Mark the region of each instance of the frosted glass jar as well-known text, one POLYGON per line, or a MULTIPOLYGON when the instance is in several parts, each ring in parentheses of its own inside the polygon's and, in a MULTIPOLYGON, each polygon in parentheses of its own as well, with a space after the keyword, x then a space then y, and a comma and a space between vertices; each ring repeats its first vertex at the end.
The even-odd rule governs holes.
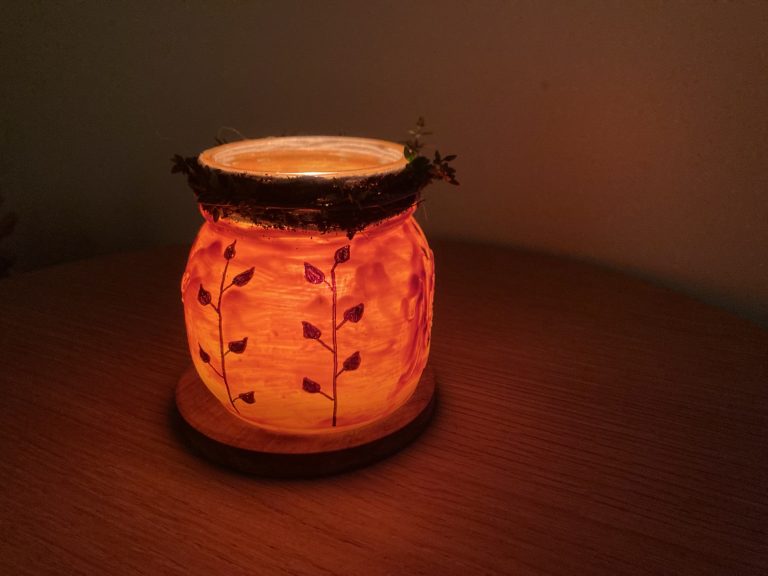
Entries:
POLYGON ((230 175, 244 190, 232 194, 255 210, 222 209, 199 194, 204 221, 191 250, 181 286, 189 345, 196 370, 204 384, 228 410, 261 427, 282 432, 319 433, 362 426, 390 414, 410 398, 425 367, 429 351, 434 284, 433 255, 413 214, 416 195, 393 193, 393 183, 407 166, 401 145, 378 140, 338 137, 291 137, 241 141, 207 150, 199 156, 199 164, 217 175, 217 186, 230 175), (362 199, 336 208, 334 202, 350 189, 362 199), (267 189, 264 199, 248 196, 251 183, 257 196, 267 189))

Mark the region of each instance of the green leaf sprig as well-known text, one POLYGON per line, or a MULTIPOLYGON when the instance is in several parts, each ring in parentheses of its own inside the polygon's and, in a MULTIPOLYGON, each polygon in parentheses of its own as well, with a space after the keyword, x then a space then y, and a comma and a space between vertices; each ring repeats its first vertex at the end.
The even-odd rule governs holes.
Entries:
POLYGON ((440 154, 439 150, 435 150, 432 160, 421 153, 425 146, 424 137, 433 134, 425 130, 426 123, 424 117, 419 117, 414 128, 409 130, 410 138, 404 142, 404 156, 413 167, 420 172, 424 171, 428 173, 431 180, 441 180, 454 185, 460 185, 455 176, 455 168, 449 164, 458 157, 454 154, 449 154, 444 157, 440 154))

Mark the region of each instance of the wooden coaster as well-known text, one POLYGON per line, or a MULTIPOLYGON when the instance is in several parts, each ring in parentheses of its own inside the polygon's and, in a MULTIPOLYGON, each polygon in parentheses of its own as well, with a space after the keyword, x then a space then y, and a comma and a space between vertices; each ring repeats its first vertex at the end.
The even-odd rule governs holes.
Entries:
POLYGON ((202 382, 192 366, 180 378, 176 388, 176 404, 184 423, 184 431, 191 444, 212 461, 255 475, 274 477, 309 477, 331 474, 366 465, 390 455, 408 444, 422 432, 430 420, 435 402, 435 379, 431 368, 427 365, 411 398, 393 413, 375 422, 350 430, 339 429, 323 434, 279 433, 250 424, 231 413, 218 401, 202 382))

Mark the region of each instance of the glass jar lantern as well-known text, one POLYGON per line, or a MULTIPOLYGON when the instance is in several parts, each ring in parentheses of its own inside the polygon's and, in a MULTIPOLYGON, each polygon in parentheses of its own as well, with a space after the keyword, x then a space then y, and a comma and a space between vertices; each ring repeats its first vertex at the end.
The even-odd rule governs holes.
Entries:
POLYGON ((433 255, 413 214, 425 178, 412 170, 400 144, 373 139, 317 136, 245 140, 206 150, 187 171, 205 220, 191 249, 181 287, 188 341, 195 371, 184 376, 177 390, 177 403, 186 423, 218 446, 231 446, 261 458, 260 472, 269 471, 269 457, 287 459, 306 472, 300 461, 330 453, 357 453, 341 468, 366 461, 366 451, 387 452, 380 446, 400 434, 398 446, 416 434, 431 413, 434 381, 426 367, 429 350, 434 286, 433 255), (236 442, 244 434, 252 437, 248 447, 236 442))

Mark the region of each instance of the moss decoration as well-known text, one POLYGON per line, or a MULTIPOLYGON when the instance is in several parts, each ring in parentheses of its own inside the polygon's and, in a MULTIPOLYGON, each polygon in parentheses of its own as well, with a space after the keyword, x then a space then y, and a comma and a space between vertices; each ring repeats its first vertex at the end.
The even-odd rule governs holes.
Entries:
POLYGON ((420 117, 415 129, 410 131, 411 137, 404 145, 404 156, 408 161, 407 165, 400 171, 360 178, 319 178, 315 177, 273 178, 238 172, 229 172, 200 165, 196 157, 186 157, 177 154, 172 159, 172 172, 184 174, 200 205, 216 221, 222 218, 230 218, 269 227, 316 230, 320 232, 344 230, 349 238, 367 226, 401 213, 420 201, 423 188, 437 179, 456 185, 455 170, 450 164, 456 155, 441 156, 437 150, 432 158, 422 155, 424 121, 420 117))

